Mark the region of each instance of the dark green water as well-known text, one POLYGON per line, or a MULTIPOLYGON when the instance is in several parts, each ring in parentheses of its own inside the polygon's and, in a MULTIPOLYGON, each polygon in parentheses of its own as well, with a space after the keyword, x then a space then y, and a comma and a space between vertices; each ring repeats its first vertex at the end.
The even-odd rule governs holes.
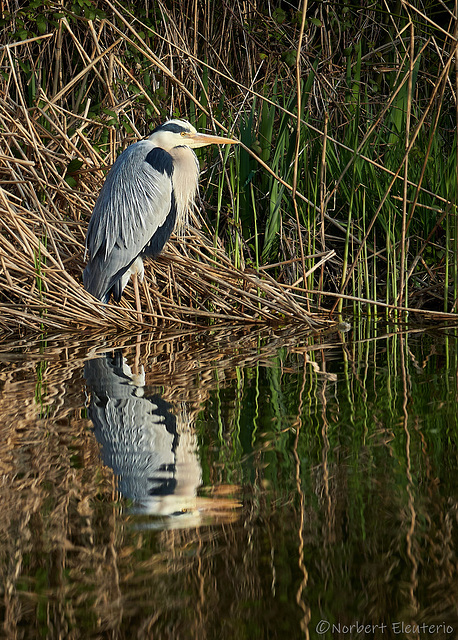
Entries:
POLYGON ((458 514, 458 358, 456 329, 407 329, 362 324, 347 333, 313 337, 294 328, 276 332, 227 330, 185 335, 160 334, 138 338, 77 340, 73 337, 42 342, 9 342, 0 347, 1 426, 0 431, 0 507, 1 635, 8 638, 458 638, 457 518, 458 514))

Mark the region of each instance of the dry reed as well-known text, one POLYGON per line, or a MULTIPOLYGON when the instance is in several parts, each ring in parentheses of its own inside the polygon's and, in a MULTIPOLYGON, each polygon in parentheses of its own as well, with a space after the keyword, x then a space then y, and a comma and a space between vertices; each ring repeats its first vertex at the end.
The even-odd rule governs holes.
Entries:
MULTIPOLYGON (((137 324, 132 287, 127 288, 120 305, 101 305, 83 290, 81 276, 85 262, 84 239, 88 221, 106 170, 124 146, 138 138, 133 116, 129 118, 135 133, 130 140, 123 139, 115 126, 88 117, 89 103, 83 114, 77 115, 68 108, 69 96, 81 95, 86 83, 94 79, 101 80, 109 93, 113 111, 119 115, 132 111, 137 95, 115 97, 110 89, 110 79, 114 76, 131 80, 131 74, 117 55, 118 39, 103 48, 91 25, 89 31, 94 37, 93 53, 90 57, 65 18, 59 26, 66 29, 86 66, 63 86, 55 85, 53 98, 47 96, 46 87, 40 86, 31 105, 17 63, 22 58, 32 64, 30 53, 31 40, 4 46, 1 52, 0 67, 3 72, 0 87, 0 330, 11 332, 18 330, 90 330, 106 331, 108 327, 124 331, 137 324), (93 141, 105 135, 107 142, 102 151, 93 141)), ((238 269, 230 261, 221 245, 215 248, 213 240, 200 229, 199 215, 196 211, 184 240, 172 239, 161 257, 153 263, 148 262, 142 296, 144 323, 154 326, 177 323, 190 325, 227 322, 260 323, 298 322, 318 329, 329 324, 306 310, 304 297, 277 285, 273 279, 248 269, 238 269)), ((32 44, 40 49, 40 58, 45 56, 49 43, 58 41, 58 32, 32 44)), ((175 79, 184 96, 189 92, 175 79)), ((170 72, 162 63, 161 71, 170 77, 170 72)), ((148 95, 136 82, 143 97, 148 95)), ((53 55, 62 55, 57 48, 53 55)))

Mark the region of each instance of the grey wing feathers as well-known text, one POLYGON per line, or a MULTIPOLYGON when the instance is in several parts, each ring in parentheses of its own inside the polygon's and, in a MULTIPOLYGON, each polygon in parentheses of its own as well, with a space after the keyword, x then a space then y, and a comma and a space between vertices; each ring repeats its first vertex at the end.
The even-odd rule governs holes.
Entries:
POLYGON ((155 147, 148 139, 129 146, 119 157, 108 174, 97 201, 88 227, 87 238, 87 246, 90 256, 90 262, 87 266, 83 275, 85 288, 97 298, 105 299, 114 285, 142 251, 156 232, 165 222, 172 206, 171 158, 164 150, 155 147), (159 170, 145 159, 152 150, 169 156, 170 163, 158 164, 159 170))

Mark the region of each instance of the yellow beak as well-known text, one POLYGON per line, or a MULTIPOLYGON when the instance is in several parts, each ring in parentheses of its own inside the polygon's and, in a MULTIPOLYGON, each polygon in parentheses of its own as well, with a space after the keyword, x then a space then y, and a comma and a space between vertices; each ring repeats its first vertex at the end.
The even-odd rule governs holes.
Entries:
POLYGON ((183 136, 185 144, 191 148, 197 148, 205 146, 212 144, 221 144, 225 145, 232 144, 239 144, 238 140, 227 138, 211 135, 199 133, 188 133, 183 136))

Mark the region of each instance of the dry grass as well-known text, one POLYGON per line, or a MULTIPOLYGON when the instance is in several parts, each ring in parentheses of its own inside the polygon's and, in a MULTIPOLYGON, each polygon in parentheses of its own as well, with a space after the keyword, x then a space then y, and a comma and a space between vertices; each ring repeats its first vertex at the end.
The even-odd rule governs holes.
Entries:
MULTIPOLYGON (((200 127, 222 133, 233 124, 246 143, 243 149, 257 159, 248 168, 240 153, 236 163, 208 160, 202 179, 203 206, 194 213, 185 240, 172 239, 156 263, 147 263, 146 283, 141 292, 145 323, 150 326, 244 323, 280 324, 294 322, 318 329, 330 323, 310 311, 323 303, 328 308, 344 300, 360 312, 378 305, 385 314, 422 306, 433 296, 434 304, 420 313, 456 320, 456 219, 453 197, 430 193, 434 206, 423 203, 437 220, 423 241, 416 225, 407 239, 407 227, 385 247, 380 230, 368 237, 383 208, 397 221, 396 207, 388 198, 393 182, 381 194, 376 214, 364 220, 357 205, 358 216, 351 220, 342 180, 352 166, 375 168, 361 181, 372 184, 386 170, 396 181, 404 164, 403 158, 396 173, 384 167, 380 160, 361 155, 362 143, 357 137, 349 148, 346 134, 335 140, 336 124, 349 124, 347 99, 337 91, 330 106, 324 87, 329 78, 342 86, 342 60, 321 68, 308 97, 314 118, 301 119, 302 132, 315 132, 320 144, 304 134, 291 155, 275 165, 276 136, 264 137, 259 105, 276 110, 275 129, 285 116, 290 134, 299 121, 288 96, 300 95, 299 84, 311 74, 307 54, 290 67, 282 58, 306 34, 313 44, 318 37, 317 25, 292 21, 285 31, 275 18, 272 5, 267 13, 259 12, 257 2, 246 3, 246 17, 241 3, 208 10, 193 2, 155 4, 134 16, 116 0, 104 2, 93 15, 77 15, 63 3, 61 15, 50 9, 10 9, 11 25, 0 24, 0 225, 0 331, 33 330, 130 330, 138 325, 131 285, 126 290, 120 305, 102 306, 81 288, 86 227, 106 172, 123 149, 170 116, 190 117, 200 127), (280 214, 268 233, 280 243, 277 252, 264 256, 262 245, 267 235, 266 211, 275 186, 284 192, 280 214), (248 221, 243 216, 243 191, 259 168, 259 176, 251 195, 260 212, 248 221), (329 133, 313 126, 324 119, 324 105, 331 107, 329 133), (243 123, 250 113, 254 116, 252 150, 243 123), (413 261, 397 249, 422 245, 413 261), (341 170, 339 153, 358 148, 341 170), (309 182, 320 186, 321 197, 313 204, 311 195, 309 182), (402 281, 396 262, 398 258, 410 268, 402 281), (410 278, 409 301, 397 294, 410 278), (448 246, 446 266, 442 264, 441 242, 448 246), (47 31, 37 38, 38 14, 47 31), (438 253, 428 260, 421 257, 429 247, 438 253), (216 214, 215 198, 222 192, 222 205, 216 214), (245 267, 244 260, 260 266, 259 271, 245 267), (278 95, 271 96, 271 87, 281 82, 278 95), (441 312, 445 298, 452 314, 441 312), (334 196, 340 197, 337 211, 332 210, 334 196), (303 169, 298 163, 299 156, 308 157, 303 169), (257 143, 265 141, 268 147, 256 150, 257 143), (278 283, 268 275, 278 273, 278 283)), ((398 93, 390 92, 363 140, 380 127, 382 117, 398 93)), ((408 195, 401 197, 405 220, 408 195)), ((325 21, 320 30, 328 38, 325 21)))
MULTIPOLYGON (((132 80, 132 75, 117 55, 120 38, 103 47, 90 26, 80 41, 64 18, 59 30, 35 43, 26 41, 3 47, 0 64, 3 75, 0 86, 0 329, 6 332, 21 330, 105 330, 109 327, 126 330, 137 324, 132 287, 127 287, 120 305, 102 306, 83 290, 81 276, 85 263, 84 239, 88 221, 106 171, 121 150, 140 135, 133 124, 138 95, 112 94, 109 78, 132 80), (89 102, 83 114, 77 115, 70 110, 68 102, 81 95, 86 84, 102 79, 108 90, 112 109, 120 116, 126 113, 134 131, 129 141, 112 125, 87 117, 89 102), (33 64, 31 45, 35 55, 38 46, 40 60, 50 56, 54 70, 60 68, 61 83, 53 86, 53 99, 48 98, 46 91, 51 88, 41 83, 32 102, 17 63, 33 64), (56 47, 63 28, 86 65, 64 85, 62 81, 62 52, 56 47), (91 34, 94 39, 92 57, 85 53, 84 42, 91 34), (94 144, 102 139, 106 145, 94 144)), ((193 325, 224 322, 269 323, 299 322, 317 328, 329 324, 311 314, 304 306, 304 296, 280 287, 270 277, 234 267, 222 246, 215 247, 212 237, 200 230, 199 215, 196 211, 184 242, 173 238, 157 262, 148 264, 141 298, 145 323, 155 326, 176 323, 193 325)), ((183 97, 190 93, 176 78, 183 97)), ((150 97, 136 82, 143 98, 150 97)), ((111 25, 113 38, 118 35, 115 26, 111 25)))

